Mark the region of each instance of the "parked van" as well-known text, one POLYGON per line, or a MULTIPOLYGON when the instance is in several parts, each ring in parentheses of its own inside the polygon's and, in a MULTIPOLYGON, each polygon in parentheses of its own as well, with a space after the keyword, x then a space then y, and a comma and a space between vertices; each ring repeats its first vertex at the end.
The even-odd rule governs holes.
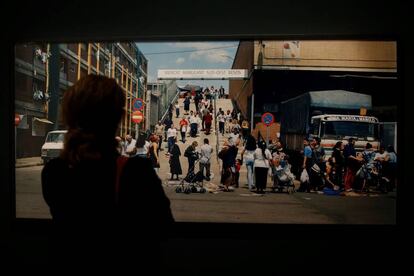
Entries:
POLYGON ((67 132, 67 130, 57 130, 55 131, 50 131, 47 135, 44 143, 41 149, 41 157, 43 161, 44 164, 48 162, 50 160, 59 156, 62 149, 63 149, 64 145, 64 137, 67 132))

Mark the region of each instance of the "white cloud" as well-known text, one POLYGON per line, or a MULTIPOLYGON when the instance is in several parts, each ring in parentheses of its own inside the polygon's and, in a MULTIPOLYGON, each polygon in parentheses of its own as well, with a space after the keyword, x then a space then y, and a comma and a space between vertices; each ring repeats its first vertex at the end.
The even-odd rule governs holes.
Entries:
POLYGON ((221 63, 232 62, 232 58, 230 52, 228 52, 226 48, 220 49, 215 49, 203 51, 205 49, 224 47, 235 45, 237 48, 237 44, 233 42, 179 42, 175 43, 169 43, 169 45, 179 48, 186 48, 192 50, 196 50, 195 52, 191 52, 189 58, 192 60, 199 60, 210 63, 221 63))
POLYGON ((178 59, 177 57, 176 64, 181 64, 185 62, 185 58, 181 57, 179 57, 178 59))
POLYGON ((197 60, 203 60, 207 62, 214 63, 226 63, 233 60, 230 56, 230 53, 225 50, 221 49, 216 49, 218 50, 210 51, 194 52, 190 54, 190 59, 197 60))

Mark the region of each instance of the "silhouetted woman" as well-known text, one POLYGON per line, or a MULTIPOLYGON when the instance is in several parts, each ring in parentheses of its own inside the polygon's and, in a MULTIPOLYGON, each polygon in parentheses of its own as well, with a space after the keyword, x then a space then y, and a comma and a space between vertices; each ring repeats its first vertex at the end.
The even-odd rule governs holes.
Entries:
POLYGON ((63 119, 68 131, 65 137, 64 149, 59 157, 46 164, 42 172, 42 185, 44 199, 49 206, 54 228, 53 245, 51 254, 55 268, 68 272, 68 268, 78 272, 81 266, 83 271, 104 271, 111 268, 121 271, 140 270, 158 261, 159 234, 173 221, 169 200, 165 195, 160 181, 148 159, 139 157, 120 157, 115 138, 119 123, 124 115, 125 97, 122 88, 112 79, 102 76, 88 75, 77 82, 64 93, 62 107, 63 119))
POLYGON ((170 158, 169 163, 170 161, 170 166, 171 180, 173 180, 173 176, 176 175, 176 180, 178 180, 180 174, 181 175, 182 174, 182 170, 180 161, 179 157, 181 156, 181 152, 179 146, 175 143, 177 142, 177 138, 175 137, 173 141, 173 144, 170 151, 170 158))

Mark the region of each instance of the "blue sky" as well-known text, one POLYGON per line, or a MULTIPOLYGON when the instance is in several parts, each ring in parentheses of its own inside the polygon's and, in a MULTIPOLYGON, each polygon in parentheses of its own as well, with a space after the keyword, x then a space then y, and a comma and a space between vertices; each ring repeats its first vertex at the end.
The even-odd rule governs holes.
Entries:
MULTIPOLYGON (((148 60, 148 82, 156 81, 158 69, 231 69, 234 57, 237 50, 238 41, 221 41, 219 42, 170 42, 148 43, 137 43, 138 47, 144 54, 148 60), (165 53, 167 52, 181 52, 179 53, 165 53)), ((219 88, 221 84, 228 91, 228 81, 214 80, 207 81, 195 80, 176 81, 179 86, 184 86, 190 84, 200 85, 204 87, 213 85, 219 88)))

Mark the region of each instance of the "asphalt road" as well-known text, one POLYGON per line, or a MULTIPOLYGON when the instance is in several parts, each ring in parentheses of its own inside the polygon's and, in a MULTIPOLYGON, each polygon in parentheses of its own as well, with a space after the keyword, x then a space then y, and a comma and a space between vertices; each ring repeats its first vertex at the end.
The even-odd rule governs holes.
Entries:
MULTIPOLYGON (((252 194, 243 186, 232 192, 226 192, 198 194, 191 194, 175 193, 175 185, 165 185, 164 189, 171 201, 172 210, 176 220, 186 222, 204 222, 255 223, 322 224, 396 224, 396 200, 395 193, 369 197, 346 197, 304 193, 284 194, 278 194, 268 193, 262 196, 252 194)), ((41 191, 40 174, 42 166, 36 166, 16 169, 16 216, 23 218, 49 218, 50 216, 48 208, 43 199, 41 191)))

